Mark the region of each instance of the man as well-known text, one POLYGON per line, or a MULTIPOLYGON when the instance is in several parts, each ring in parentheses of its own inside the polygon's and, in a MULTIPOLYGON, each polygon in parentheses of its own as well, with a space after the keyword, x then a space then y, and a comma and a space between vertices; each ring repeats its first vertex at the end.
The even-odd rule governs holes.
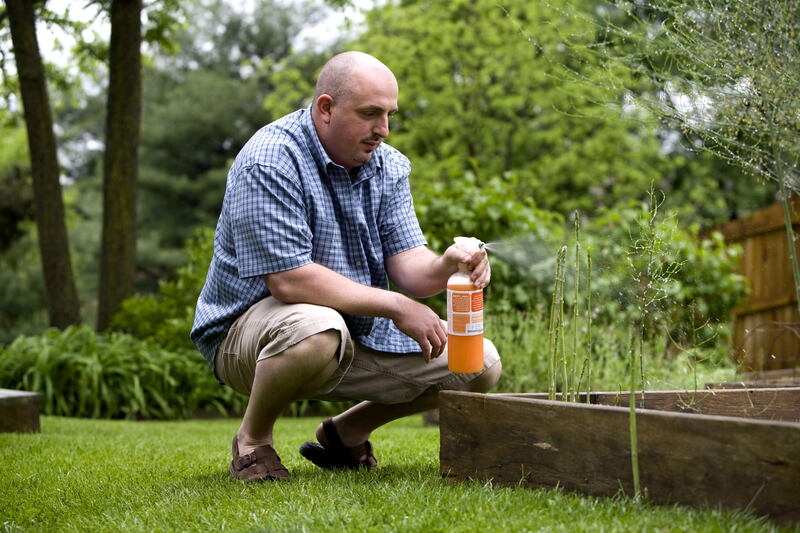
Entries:
POLYGON ((427 248, 413 209, 408 180, 411 165, 402 154, 382 142, 389 135, 389 119, 397 110, 398 85, 392 72, 376 58, 356 51, 333 56, 319 74, 313 106, 287 115, 257 132, 239 153, 230 170, 206 283, 199 298, 191 337, 222 383, 250 396, 243 420, 232 444, 231 477, 250 481, 289 478, 273 446, 273 424, 291 401, 304 398, 361 400, 356 406, 322 423, 315 432, 318 443, 305 443, 300 452, 322 468, 372 468, 377 464, 368 438, 373 430, 392 420, 436 407, 438 389, 488 390, 499 380, 501 367, 496 349, 486 340, 483 372, 458 376, 447 371, 445 327, 435 312, 401 293, 387 290, 389 278, 398 289, 417 298, 441 292, 461 261, 470 264, 474 283, 483 288, 490 280, 490 268, 485 251, 469 254, 451 246, 440 257, 427 248))

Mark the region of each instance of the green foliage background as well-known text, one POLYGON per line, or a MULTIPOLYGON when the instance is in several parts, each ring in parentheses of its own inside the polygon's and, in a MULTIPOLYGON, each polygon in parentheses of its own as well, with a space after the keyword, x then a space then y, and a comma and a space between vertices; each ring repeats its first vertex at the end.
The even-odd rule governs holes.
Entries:
MULTIPOLYGON (((431 248, 441 253, 456 235, 473 235, 494 244, 493 281, 486 294, 488 337, 495 338, 507 363, 502 389, 544 389, 541 330, 552 289, 552 260, 561 244, 571 244, 571 223, 577 209, 583 224, 583 244, 593 256, 593 319, 607 341, 596 348, 608 386, 621 382, 629 328, 643 321, 636 299, 641 278, 634 273, 653 268, 670 273, 658 281, 659 300, 646 324, 655 373, 665 381, 681 367, 731 370, 726 358, 728 313, 746 291, 735 269, 738 250, 727 248, 718 235, 700 240, 700 230, 768 203, 774 190, 756 185, 726 163, 694 149, 697 138, 651 115, 630 112, 630 96, 658 94, 659 86, 628 62, 630 42, 610 41, 596 1, 571 0, 561 3, 476 0, 386 2, 369 11, 358 35, 317 48, 298 48, 295 38, 308 22, 323 19, 330 9, 319 3, 260 2, 248 15, 221 0, 191 1, 154 7, 145 67, 144 114, 140 160, 137 295, 126 301, 110 335, 94 335, 85 328, 43 334, 46 324, 24 128, 19 111, 7 102, 15 80, 3 79, 5 105, 0 104, 0 325, 0 386, 40 387, 51 413, 143 418, 181 417, 200 409, 235 412, 243 400, 219 388, 188 339, 196 299, 204 281, 228 167, 243 144, 261 126, 310 102, 316 74, 325 60, 337 51, 359 49, 375 55, 392 68, 400 83, 400 112, 393 121, 390 142, 410 157, 415 208, 431 248), (648 233, 646 199, 652 186, 667 193, 658 224, 648 233), (636 243, 651 238, 659 240, 659 253, 643 265, 636 243), (114 380, 127 374, 126 385, 114 380), (90 387, 83 392, 63 387, 90 387)), ((101 196, 100 177, 104 112, 104 42, 79 42, 74 53, 83 83, 68 69, 48 67, 66 185, 64 192, 74 265, 86 323, 94 322, 101 196)), ((443 302, 440 296, 426 302, 441 312, 443 302)))
POLYGON ((242 411, 245 399, 227 388, 221 387, 196 354, 189 350, 170 351, 156 344, 118 333, 98 334, 86 326, 72 326, 63 331, 50 330, 38 336, 20 337, 0 352, 0 383, 6 387, 39 392, 42 397, 42 412, 46 414, 98 418, 159 419, 185 418, 203 412, 214 412, 218 414, 234 414, 242 411))
MULTIPOLYGON (((629 120, 619 111, 624 94, 608 95, 592 81, 612 75, 619 78, 621 86, 633 84, 632 71, 613 63, 603 64, 588 56, 579 56, 564 46, 565 35, 595 35, 582 18, 564 15, 566 11, 591 9, 592 2, 568 1, 563 11, 552 11, 543 3, 512 0, 499 4, 490 0, 440 2, 404 2, 371 12, 367 22, 369 29, 352 47, 370 51, 391 67, 401 82, 400 113, 390 141, 414 161, 414 189, 424 200, 432 196, 424 185, 443 182, 450 191, 462 186, 464 173, 472 172, 480 186, 495 177, 501 180, 509 197, 527 198, 542 208, 566 214, 577 208, 588 214, 623 199, 641 196, 648 184, 670 166, 654 133, 656 125, 629 120), (580 82, 566 75, 565 68, 580 73, 580 82)), ((497 235, 485 235, 487 241, 497 235)))

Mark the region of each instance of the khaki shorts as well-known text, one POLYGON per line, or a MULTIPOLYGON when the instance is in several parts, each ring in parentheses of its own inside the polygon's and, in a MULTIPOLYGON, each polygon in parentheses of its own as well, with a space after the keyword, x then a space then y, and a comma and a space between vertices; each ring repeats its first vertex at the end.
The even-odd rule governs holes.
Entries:
POLYGON ((215 371, 221 381, 241 393, 249 395, 255 373, 256 364, 263 359, 281 354, 285 350, 312 335, 329 330, 339 331, 342 341, 339 348, 337 369, 328 381, 307 397, 315 399, 370 401, 387 404, 409 402, 433 386, 436 390, 453 390, 466 389, 469 383, 500 361, 497 350, 488 339, 484 339, 484 371, 472 374, 455 374, 448 371, 447 350, 427 364, 420 353, 398 354, 375 351, 356 342, 352 339, 342 316, 331 308, 309 304, 285 304, 270 296, 255 304, 234 322, 219 348, 215 358, 215 371))

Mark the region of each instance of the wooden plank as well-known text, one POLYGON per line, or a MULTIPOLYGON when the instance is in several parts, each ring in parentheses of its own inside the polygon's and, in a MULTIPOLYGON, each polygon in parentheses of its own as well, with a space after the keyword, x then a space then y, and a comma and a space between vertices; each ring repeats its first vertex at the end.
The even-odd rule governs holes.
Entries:
MULTIPOLYGON (((733 221, 704 232, 705 237, 715 230, 721 232, 728 243, 741 243, 744 248, 738 271, 749 281, 750 290, 746 301, 733 310, 733 355, 742 370, 754 370, 792 367, 800 363, 800 334, 788 331, 787 327, 800 321, 797 310, 793 275, 789 260, 789 245, 786 235, 782 205, 777 202, 742 219, 733 221)), ((795 229, 800 233, 800 197, 792 196, 792 218, 795 229)), ((796 246, 800 252, 800 240, 796 246)))
MULTIPOLYGON (((477 479, 503 485, 524 485, 538 487, 559 487, 598 496, 613 496, 621 490, 629 496, 633 491, 631 472, 627 408, 560 402, 526 398, 448 391, 440 393, 440 466, 442 476, 456 480, 477 479)), ((637 414, 640 479, 643 492, 650 501, 659 503, 746 509, 782 520, 800 520, 800 424, 658 411, 642 409, 637 414)))
POLYGON ((750 282, 749 302, 765 302, 783 300, 794 296, 794 281, 789 259, 787 238, 785 233, 775 232, 773 233, 750 238, 745 242, 744 251, 741 257, 740 271, 750 282))
MULTIPOLYGON (((749 418, 764 420, 776 420, 792 422, 800 422, 800 386, 782 388, 677 390, 667 391, 646 391, 643 401, 641 392, 636 393, 637 407, 674 412, 749 418)), ((597 405, 620 406, 628 406, 629 396, 627 392, 592 392, 588 403, 597 405)), ((508 393, 496 395, 547 400, 547 393, 508 393)), ((580 403, 586 403, 586 393, 581 393, 579 397, 580 403)))
POLYGON ((792 292, 788 295, 780 297, 773 300, 763 300, 757 301, 752 299, 738 307, 734 308, 732 312, 735 317, 740 317, 784 307, 787 306, 796 306, 796 298, 792 292))
POLYGON ((796 378, 792 378, 774 379, 762 381, 734 381, 710 383, 705 384, 706 389, 722 390, 729 389, 746 389, 769 388, 793 388, 800 387, 800 377, 796 378))
POLYGON ((744 380, 752 381, 759 380, 767 380, 789 378, 796 378, 800 379, 800 367, 796 367, 794 368, 789 368, 773 370, 766 370, 754 372, 740 373, 739 377, 744 380))
MULTIPOLYGON (((783 207, 779 201, 767 207, 754 212, 750 216, 723 224, 703 233, 708 234, 718 230, 728 242, 737 242, 755 236, 774 231, 778 231, 784 228, 783 207)), ((796 195, 792 199, 792 221, 797 230, 797 225, 800 221, 800 199, 796 195)))
POLYGON ((787 306, 750 315, 737 317, 734 324, 734 335, 735 357, 741 369, 754 371, 790 368, 800 365, 800 319, 796 306, 787 306))
POLYGON ((737 376, 740 380, 715 383, 708 383, 704 386, 709 389, 754 388, 800 387, 800 368, 787 368, 789 369, 770 370, 755 372, 743 373, 737 376))
POLYGON ((0 432, 37 432, 40 430, 39 416, 39 394, 30 392, 5 389, 0 389, 0 432))

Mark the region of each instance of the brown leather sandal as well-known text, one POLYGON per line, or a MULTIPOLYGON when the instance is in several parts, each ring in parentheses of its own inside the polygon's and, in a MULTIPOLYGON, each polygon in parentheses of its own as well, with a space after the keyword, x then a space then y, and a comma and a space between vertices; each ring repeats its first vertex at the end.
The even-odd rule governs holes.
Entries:
POLYGON ((258 446, 253 452, 243 455, 239 455, 238 440, 238 435, 233 437, 232 448, 232 460, 229 469, 230 475, 235 479, 246 481, 270 481, 285 480, 289 478, 289 472, 282 464, 279 456, 271 445, 258 446))
POLYGON ((359 445, 350 447, 344 445, 332 419, 328 418, 322 422, 323 436, 319 443, 307 442, 302 445, 299 450, 301 455, 319 467, 330 470, 349 469, 353 470, 362 468, 371 469, 377 467, 377 461, 373 453, 371 444, 368 440, 359 445))

